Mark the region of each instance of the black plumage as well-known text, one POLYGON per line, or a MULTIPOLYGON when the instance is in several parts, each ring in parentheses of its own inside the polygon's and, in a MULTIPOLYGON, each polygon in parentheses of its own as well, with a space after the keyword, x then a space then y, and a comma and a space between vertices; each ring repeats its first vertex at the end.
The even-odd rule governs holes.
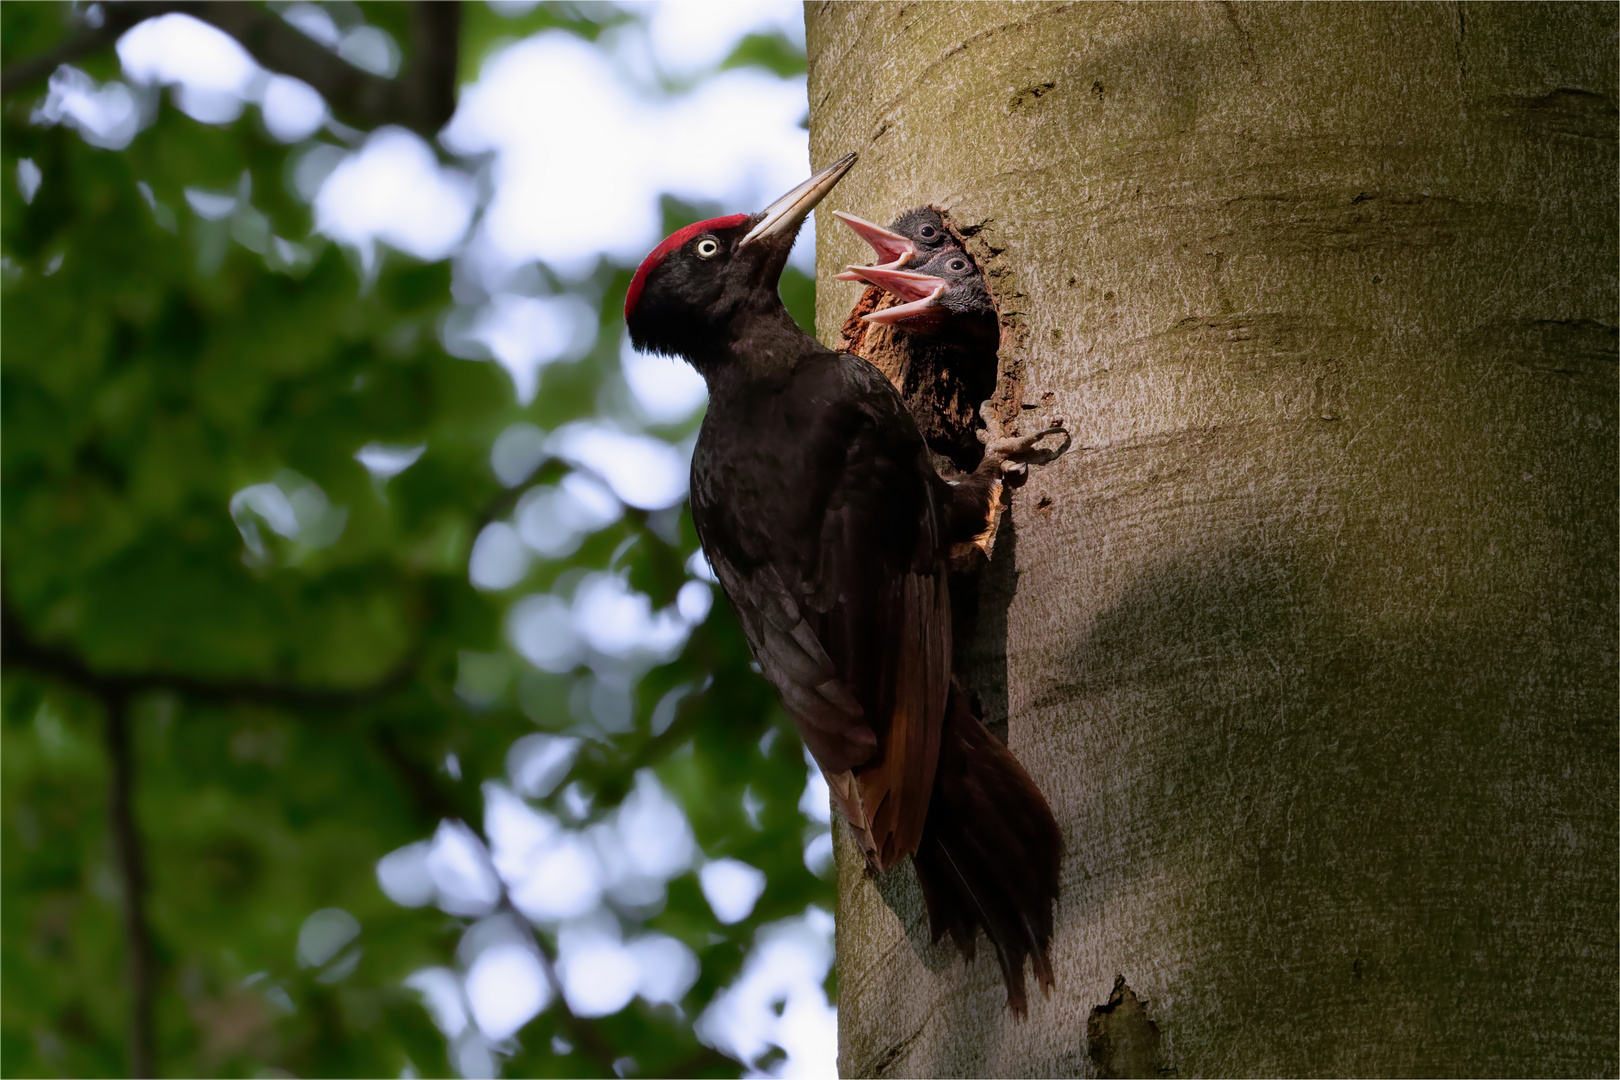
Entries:
POLYGON ((951 674, 950 548, 980 532, 1002 462, 1028 449, 1029 439, 992 443, 979 470, 954 486, 934 472, 915 422, 892 385, 862 358, 828 350, 792 323, 776 292, 778 279, 801 220, 853 162, 853 155, 797 188, 760 215, 714 219, 677 232, 642 263, 627 295, 626 320, 636 347, 684 357, 704 376, 711 396, 692 462, 691 507, 701 542, 766 677, 775 685, 874 871, 886 870, 915 851, 936 938, 949 932, 968 954, 980 926, 996 944, 1014 1009, 1024 1010, 1023 960, 1032 954, 1042 986, 1050 985, 1049 944, 1060 844, 1056 825, 1037 788, 1009 752, 986 733, 951 674))

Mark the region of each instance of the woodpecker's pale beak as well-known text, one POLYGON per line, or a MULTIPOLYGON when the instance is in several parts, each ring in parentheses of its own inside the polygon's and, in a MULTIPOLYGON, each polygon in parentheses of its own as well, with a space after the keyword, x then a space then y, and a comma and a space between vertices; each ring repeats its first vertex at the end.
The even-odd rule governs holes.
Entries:
MULTIPOLYGON (((833 214, 873 248, 879 261, 878 267, 882 269, 898 270, 907 265, 917 254, 915 246, 909 239, 873 223, 844 212, 834 210, 833 214)), ((836 276, 837 280, 851 281, 862 280, 852 267, 836 276)))
POLYGON ((852 152, 808 179, 767 207, 760 219, 738 244, 739 249, 760 241, 782 236, 792 237, 812 210, 853 166, 858 156, 852 152))
POLYGON ((847 280, 863 280, 879 287, 906 302, 898 306, 869 313, 862 318, 866 321, 888 325, 893 325, 932 313, 937 306, 939 298, 949 284, 945 279, 931 275, 907 271, 886 269, 881 267, 848 267, 845 273, 851 275, 847 280))

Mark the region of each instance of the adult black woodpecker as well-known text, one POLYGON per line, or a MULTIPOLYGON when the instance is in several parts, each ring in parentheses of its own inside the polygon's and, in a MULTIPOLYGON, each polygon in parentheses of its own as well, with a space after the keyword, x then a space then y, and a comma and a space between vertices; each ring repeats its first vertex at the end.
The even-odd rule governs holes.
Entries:
POLYGON ((796 326, 777 295, 778 280, 802 220, 855 162, 853 153, 810 178, 759 214, 722 217, 687 226, 663 241, 638 268, 626 295, 625 317, 635 347, 687 359, 706 380, 710 400, 692 459, 691 505, 697 533, 765 676, 774 684, 874 871, 883 871, 912 854, 936 941, 948 932, 968 957, 981 927, 995 945, 1013 1010, 1025 1013, 1024 960, 1029 958, 1044 990, 1052 984, 1049 949, 1061 851, 1060 831, 1041 793, 1011 753, 983 727, 951 673, 951 618, 946 568, 950 547, 982 530, 997 471, 1031 449, 1033 438, 993 440, 978 471, 954 486, 933 471, 916 424, 893 386, 864 359, 828 350, 796 326))

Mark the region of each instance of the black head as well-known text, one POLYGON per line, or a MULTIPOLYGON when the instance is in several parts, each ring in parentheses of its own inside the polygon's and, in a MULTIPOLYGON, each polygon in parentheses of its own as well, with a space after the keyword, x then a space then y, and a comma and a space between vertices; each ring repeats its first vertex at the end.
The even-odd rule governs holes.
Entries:
POLYGON ((755 223, 754 217, 738 214, 695 223, 667 237, 639 266, 626 294, 625 317, 633 345, 640 350, 692 358, 694 353, 724 337, 724 330, 744 307, 767 306, 776 296, 774 276, 761 294, 760 279, 764 277, 759 251, 740 258, 739 243, 755 223))
POLYGON ((687 226, 668 237, 641 263, 626 294, 625 317, 633 345, 642 350, 683 357, 703 370, 761 323, 793 327, 776 289, 799 227, 810 211, 854 164, 853 153, 804 182, 759 214, 721 217, 687 226))

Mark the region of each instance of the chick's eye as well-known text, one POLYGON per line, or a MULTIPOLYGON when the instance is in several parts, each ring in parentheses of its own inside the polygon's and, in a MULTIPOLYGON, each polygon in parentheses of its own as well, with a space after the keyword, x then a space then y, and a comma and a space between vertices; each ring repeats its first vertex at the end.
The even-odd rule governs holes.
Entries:
POLYGON ((706 259, 714 257, 719 251, 720 245, 713 237, 705 237, 698 241, 694 250, 699 257, 706 259))
POLYGON ((924 239, 933 239, 937 234, 936 228, 930 225, 925 225, 919 231, 919 235, 924 239))
POLYGON ((964 260, 958 259, 954 259, 949 264, 949 268, 953 271, 960 272, 966 269, 966 264, 964 260))

